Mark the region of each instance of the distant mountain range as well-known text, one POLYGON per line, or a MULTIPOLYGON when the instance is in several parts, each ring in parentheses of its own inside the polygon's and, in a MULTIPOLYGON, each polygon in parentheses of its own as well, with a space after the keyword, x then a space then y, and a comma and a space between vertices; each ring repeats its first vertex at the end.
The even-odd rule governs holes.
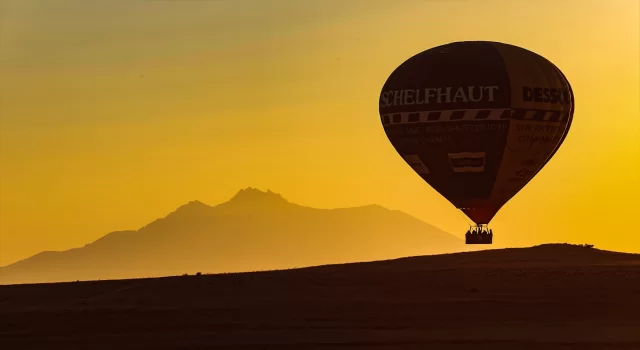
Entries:
POLYGON ((102 279, 114 279, 205 273, 249 271, 290 268, 326 264, 387 259, 407 256, 444 253, 468 250, 462 240, 405 213, 375 205, 350 208, 319 209, 302 206, 287 201, 279 194, 248 188, 239 191, 232 199, 216 206, 209 206, 198 201, 189 202, 163 218, 156 220, 136 231, 123 231, 113 232, 83 247, 59 252, 46 251, 0 269, 0 284, 31 283, 102 279))

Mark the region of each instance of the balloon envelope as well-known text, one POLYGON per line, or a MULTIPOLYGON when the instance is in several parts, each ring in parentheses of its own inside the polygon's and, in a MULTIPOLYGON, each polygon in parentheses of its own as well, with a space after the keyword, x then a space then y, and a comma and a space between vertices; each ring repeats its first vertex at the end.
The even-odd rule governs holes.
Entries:
POLYGON ((410 58, 393 71, 384 85, 379 100, 379 111, 385 132, 392 145, 410 166, 429 184, 477 224, 488 224, 502 206, 528 183, 552 157, 566 136, 573 118, 574 100, 570 84, 558 68, 542 56, 516 46, 496 42, 471 41, 452 43, 427 50, 410 58))

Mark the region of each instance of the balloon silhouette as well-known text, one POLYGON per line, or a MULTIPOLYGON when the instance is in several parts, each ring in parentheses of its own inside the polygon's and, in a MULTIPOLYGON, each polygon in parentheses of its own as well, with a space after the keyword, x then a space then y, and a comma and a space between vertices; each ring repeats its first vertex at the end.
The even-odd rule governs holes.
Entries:
POLYGON ((480 227, 487 225, 504 204, 526 185, 552 157, 565 138, 573 119, 574 99, 570 84, 558 68, 542 56, 522 48, 504 43, 480 41, 468 41, 451 43, 426 50, 408 59, 392 72, 382 89, 379 101, 379 110, 385 132, 392 145, 417 174, 480 227))

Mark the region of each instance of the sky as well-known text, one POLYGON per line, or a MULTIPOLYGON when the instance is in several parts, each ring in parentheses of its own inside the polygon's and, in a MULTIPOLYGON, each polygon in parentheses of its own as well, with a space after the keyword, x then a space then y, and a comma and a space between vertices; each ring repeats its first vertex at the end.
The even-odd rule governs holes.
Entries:
POLYGON ((426 49, 453 41, 476 40, 498 41, 524 47, 547 58, 562 70, 574 89, 576 107, 571 131, 555 156, 532 181, 506 204, 491 222, 496 247, 530 245, 553 242, 590 243, 599 248, 640 253, 637 222, 640 181, 640 5, 637 0, 470 0, 466 1, 382 0, 182 0, 0 0, 0 267, 45 250, 62 250, 85 245, 114 230, 137 229, 194 199, 212 205, 228 200, 240 189, 250 186, 275 191, 294 203, 321 208, 350 207, 374 203, 408 213, 462 238, 470 221, 407 166, 385 137, 378 113, 378 96, 387 76, 406 59, 426 49))

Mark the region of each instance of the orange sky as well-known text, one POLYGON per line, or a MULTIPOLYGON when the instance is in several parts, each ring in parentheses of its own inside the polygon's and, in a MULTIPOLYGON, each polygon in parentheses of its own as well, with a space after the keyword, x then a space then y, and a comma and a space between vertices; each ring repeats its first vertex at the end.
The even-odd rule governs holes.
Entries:
POLYGON ((419 178, 395 152, 383 132, 378 115, 378 93, 390 72, 407 58, 423 50, 452 41, 473 40, 499 41, 521 46, 545 56, 564 71, 574 90, 577 108, 570 134, 554 158, 492 221, 497 246, 517 246, 551 242, 593 243, 599 248, 640 252, 640 236, 635 221, 640 188, 640 3, 635 0, 557 0, 381 1, 377 0, 95 1, 66 1, 4 0, 0 5, 0 266, 45 250, 58 250, 81 246, 113 230, 136 229, 195 198, 212 205, 226 200, 241 188, 252 186, 279 192, 293 202, 322 208, 377 204, 404 211, 462 237, 469 220, 419 178))

